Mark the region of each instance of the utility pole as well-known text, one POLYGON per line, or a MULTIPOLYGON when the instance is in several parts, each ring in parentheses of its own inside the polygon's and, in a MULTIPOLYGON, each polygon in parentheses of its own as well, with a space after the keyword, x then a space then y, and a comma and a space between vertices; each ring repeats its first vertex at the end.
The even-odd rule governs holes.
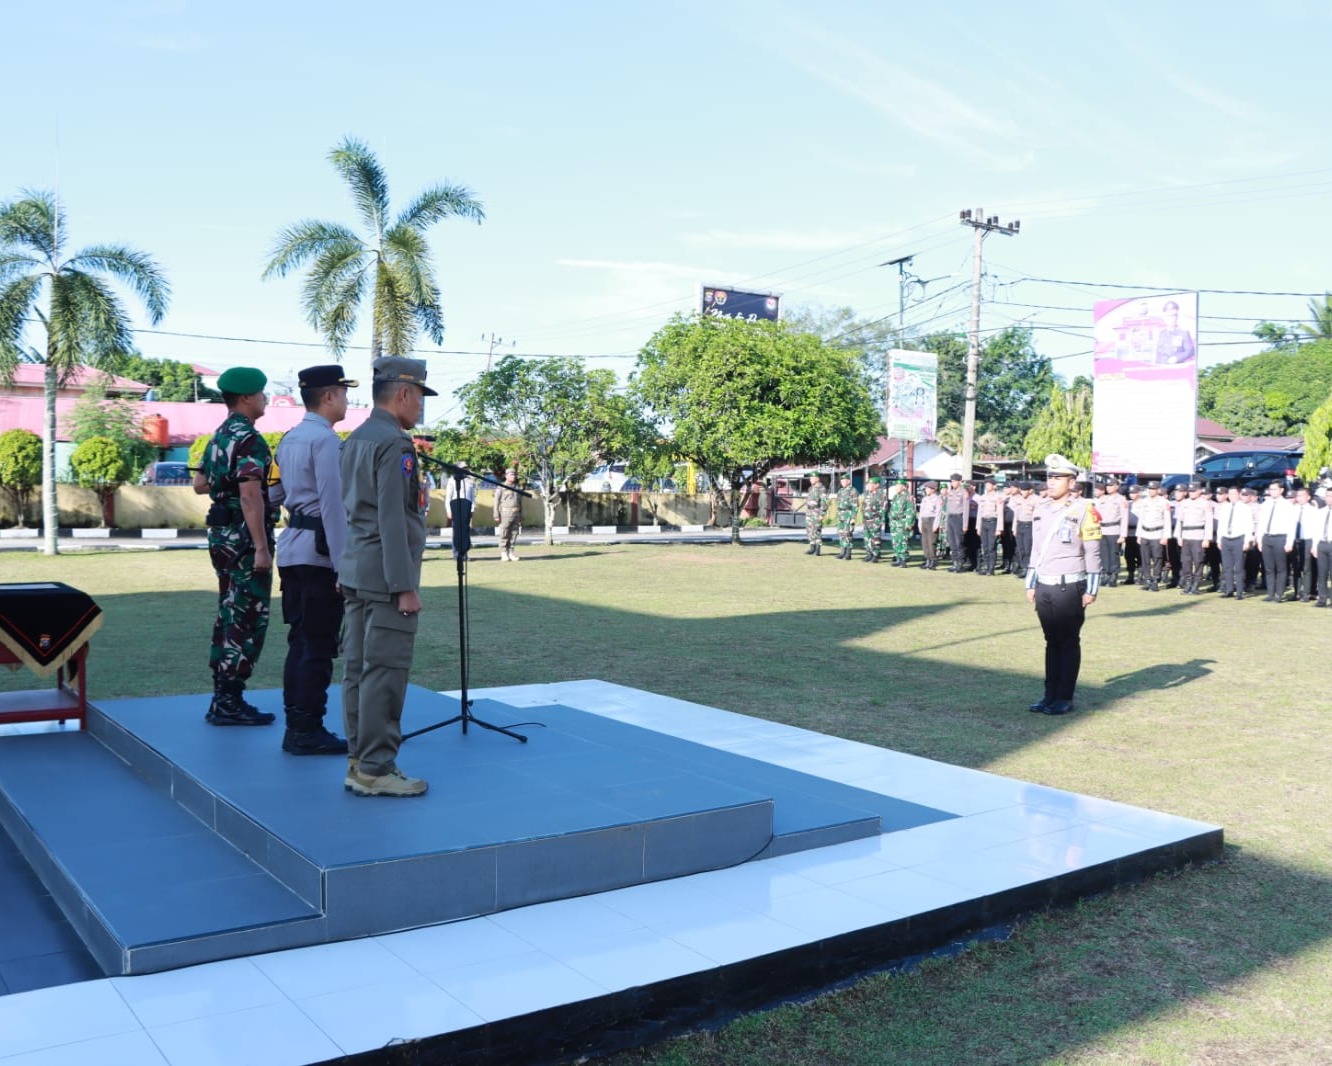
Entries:
POLYGON ((998 216, 985 216, 983 209, 977 208, 974 213, 969 208, 959 213, 959 223, 972 227, 974 232, 972 309, 966 372, 964 423, 961 462, 961 472, 965 480, 971 480, 973 469, 976 403, 980 349, 980 320, 982 265, 982 244, 985 236, 993 232, 1011 236, 1020 232, 1020 220, 1001 225, 998 216))
MULTIPOLYGON (((503 338, 498 336, 492 332, 489 336, 482 335, 481 340, 489 343, 489 348, 487 362, 485 370, 489 372, 492 366, 493 356, 497 348, 504 343, 503 338)), ((509 341, 509 347, 516 347, 516 341, 509 341)))

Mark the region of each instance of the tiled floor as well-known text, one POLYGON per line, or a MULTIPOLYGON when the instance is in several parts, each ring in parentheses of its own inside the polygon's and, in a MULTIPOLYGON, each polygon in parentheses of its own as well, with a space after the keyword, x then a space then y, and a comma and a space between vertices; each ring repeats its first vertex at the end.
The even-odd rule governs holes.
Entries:
POLYGON ((483 694, 519 707, 558 703, 957 813, 960 818, 713 872, 519 909, 437 927, 222 962, 147 976, 93 980, 0 996, 0 1064, 200 1066, 207 1063, 304 1064, 479 1025, 689 975, 883 925, 909 915, 1016 888, 1197 837, 1215 827, 861 745, 600 682, 592 681, 488 690, 483 694))

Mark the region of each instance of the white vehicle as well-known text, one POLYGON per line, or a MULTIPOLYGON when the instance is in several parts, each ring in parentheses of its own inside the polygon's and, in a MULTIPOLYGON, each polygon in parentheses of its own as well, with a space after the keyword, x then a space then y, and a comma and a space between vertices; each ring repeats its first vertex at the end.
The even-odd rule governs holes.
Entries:
POLYGON ((616 492, 621 491, 628 476, 626 462, 614 462, 596 467, 584 480, 580 486, 580 491, 587 493, 616 492))

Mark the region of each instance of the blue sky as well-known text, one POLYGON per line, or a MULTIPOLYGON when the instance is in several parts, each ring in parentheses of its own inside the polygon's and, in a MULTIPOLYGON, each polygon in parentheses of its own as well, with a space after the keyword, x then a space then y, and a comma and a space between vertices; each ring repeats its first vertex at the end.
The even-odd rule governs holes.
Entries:
MULTIPOLYGON (((1062 375, 1089 372, 1091 303, 1131 292, 1115 285, 1302 293, 1332 288, 1332 148, 1326 135, 1332 4, 1320 2, 1122 4, 668 3, 325 3, 74 0, 58 5, 15 4, 6 14, 6 71, 13 93, 0 152, 0 197, 57 185, 69 216, 71 245, 124 241, 158 258, 175 290, 164 332, 139 334, 143 353, 218 366, 261 365, 277 380, 326 357, 298 308, 298 280, 259 280, 276 233, 300 217, 354 221, 345 192, 325 156, 346 134, 364 139, 381 155, 397 207, 437 180, 467 184, 487 208, 484 225, 451 220, 431 231, 448 326, 442 353, 428 354, 433 384, 448 393, 484 367, 490 334, 504 337, 503 352, 576 355, 626 374, 638 349, 672 311, 692 308, 701 282, 781 292, 786 306, 851 307, 866 318, 898 314, 898 273, 881 262, 914 253, 913 273, 932 284, 911 288, 907 325, 967 328, 972 232, 956 221, 963 207, 1022 221, 1021 235, 986 240, 983 328, 1027 321, 1062 375)), ((1242 357, 1257 319, 1303 319, 1308 297, 1203 294, 1200 366, 1242 357)), ((364 379, 369 355, 356 349, 343 362, 364 379)), ((431 420, 453 411, 449 397, 435 402, 431 420)))

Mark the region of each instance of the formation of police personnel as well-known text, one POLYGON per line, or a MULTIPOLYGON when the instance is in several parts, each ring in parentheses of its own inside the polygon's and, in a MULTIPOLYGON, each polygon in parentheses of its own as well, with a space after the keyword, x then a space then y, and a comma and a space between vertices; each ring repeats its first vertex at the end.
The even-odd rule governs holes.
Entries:
POLYGON ((359 796, 417 796, 427 792, 426 781, 404 775, 395 762, 402 738, 400 725, 421 605, 419 588, 429 496, 410 431, 420 420, 424 396, 438 395, 427 386, 425 361, 389 356, 374 361, 371 416, 342 443, 332 428, 347 414, 347 390, 357 386, 336 364, 306 368, 298 376, 305 417, 277 446, 278 480, 271 488, 274 456, 254 425, 266 409, 266 375, 254 368, 232 368, 218 379, 229 415, 207 446, 193 488, 213 500, 208 516, 209 550, 220 588, 210 656, 215 688, 205 721, 216 726, 263 726, 276 719, 244 699, 245 686, 262 651, 268 622, 275 548, 282 585, 282 609, 290 631, 283 675, 284 751, 294 755, 348 755, 345 789, 359 796), (345 659, 342 698, 345 741, 324 724, 335 656, 345 659), (273 537, 280 504, 286 507, 289 521, 280 538, 273 537))
MULTIPOLYGON (((1207 590, 1238 601, 1260 590, 1268 603, 1290 600, 1326 607, 1332 604, 1332 512, 1324 498, 1299 485, 1288 495, 1284 480, 1276 480, 1262 490, 1218 485, 1209 495, 1203 482, 1193 482, 1167 495, 1156 481, 1126 484, 1111 476, 1090 486, 1076 481, 1069 488, 1070 499, 1089 503, 1099 523, 1097 576, 1102 587, 1134 586, 1150 592, 1177 588, 1181 595, 1201 595, 1207 590)), ((909 566, 909 533, 919 533, 924 569, 937 570, 942 551, 947 551, 950 573, 972 572, 981 576, 1010 573, 1026 580, 1031 566, 1036 509, 1049 494, 1049 484, 1014 480, 1001 487, 991 478, 976 484, 954 474, 946 486, 925 482, 918 509, 900 483, 888 493, 887 522, 895 566, 909 566)), ((850 474, 843 474, 839 494, 831 501, 820 481, 812 489, 805 516, 810 555, 819 553, 824 513, 835 506, 841 559, 851 559, 857 515, 864 519, 864 560, 878 562, 884 522, 880 478, 871 478, 863 497, 852 486, 850 474)))

